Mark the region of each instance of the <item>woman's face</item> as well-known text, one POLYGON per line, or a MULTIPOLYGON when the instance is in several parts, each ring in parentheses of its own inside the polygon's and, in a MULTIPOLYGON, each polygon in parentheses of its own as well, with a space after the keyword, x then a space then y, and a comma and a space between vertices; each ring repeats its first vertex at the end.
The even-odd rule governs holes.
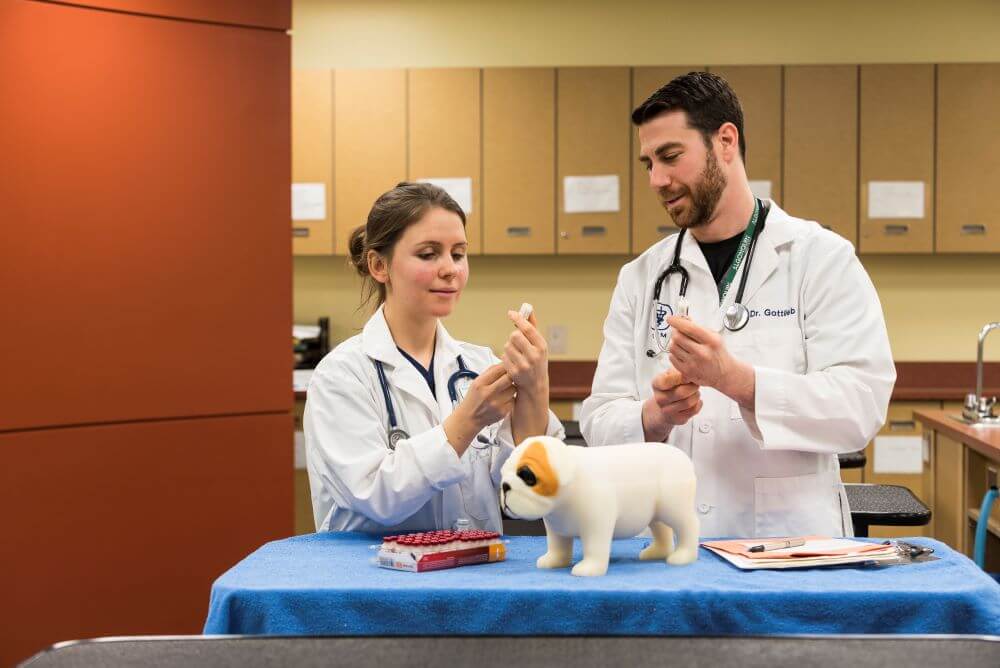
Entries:
POLYGON ((467 239, 461 219, 456 213, 434 206, 417 222, 406 228, 396 243, 386 272, 387 302, 393 310, 418 316, 445 317, 451 313, 468 280, 467 239))

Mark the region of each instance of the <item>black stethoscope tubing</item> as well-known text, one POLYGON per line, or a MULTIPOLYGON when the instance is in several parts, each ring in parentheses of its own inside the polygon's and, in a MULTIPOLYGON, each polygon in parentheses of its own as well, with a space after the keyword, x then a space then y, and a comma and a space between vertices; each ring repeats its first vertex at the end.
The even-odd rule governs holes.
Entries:
MULTIPOLYGON (((378 360, 374 360, 388 415, 389 426, 388 437, 390 450, 395 450, 399 440, 409 438, 409 434, 398 424, 391 395, 382 362, 378 360)), ((477 373, 467 368, 460 354, 457 358, 459 369, 449 377, 447 385, 448 393, 453 406, 457 404, 459 400, 457 384, 462 379, 474 380, 478 377, 477 373)))
MULTIPOLYGON (((689 273, 680 263, 681 248, 687 228, 683 228, 679 232, 675 247, 672 261, 668 268, 661 273, 655 282, 653 295, 654 301, 659 301, 663 283, 672 275, 676 273, 681 276, 681 282, 679 296, 685 298, 689 281, 689 273)), ((741 306, 746 284, 750 269, 758 237, 763 228, 768 208, 761 206, 761 220, 753 232, 740 280, 734 305, 741 306)), ((737 326, 731 328, 727 326, 730 331, 739 331, 745 327, 750 319, 746 319, 737 326)))

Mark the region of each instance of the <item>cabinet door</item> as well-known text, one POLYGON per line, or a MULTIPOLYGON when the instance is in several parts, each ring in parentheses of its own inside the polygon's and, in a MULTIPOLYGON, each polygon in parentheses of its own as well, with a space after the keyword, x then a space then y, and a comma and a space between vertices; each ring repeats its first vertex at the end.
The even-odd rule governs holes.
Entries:
POLYGON ((814 220, 856 244, 857 238, 857 102, 858 66, 790 66, 785 68, 783 208, 794 216, 814 220))
POLYGON ((293 199, 310 199, 310 206, 301 210, 293 203, 292 220, 293 255, 328 255, 334 252, 331 190, 332 178, 333 78, 331 70, 292 70, 292 159, 293 199))
POLYGON ((725 67, 711 67, 710 71, 726 79, 735 92, 740 102, 744 117, 744 131, 746 147, 746 169, 751 188, 758 197, 772 199, 780 204, 782 200, 782 114, 783 72, 781 66, 729 66, 725 67))
POLYGON ((366 223, 369 212, 376 198, 406 178, 407 171, 406 112, 406 72, 402 69, 345 69, 334 72, 334 139, 333 143, 334 177, 333 210, 336 253, 348 255, 348 239, 354 229, 366 223))
POLYGON ((1000 200, 993 194, 1000 179, 1000 63, 938 65, 937 189, 936 194, 936 250, 943 253, 970 252, 980 253, 1000 251, 1000 200))
MULTIPOLYGON (((631 191, 632 210, 631 223, 631 253, 638 255, 660 240, 679 231, 660 202, 654 190, 649 186, 649 173, 638 160, 640 151, 637 129, 631 125, 631 154, 630 165, 632 186, 631 191)), ((704 69, 698 65, 693 67, 637 67, 632 69, 632 105, 633 109, 643 102, 654 92, 674 78, 692 71, 704 69)))
POLYGON ((553 254, 555 250, 555 70, 551 68, 492 68, 483 70, 483 196, 484 254, 553 254))
POLYGON ((630 73, 627 67, 583 67, 579 68, 560 68, 557 73, 557 164, 559 203, 557 218, 558 241, 557 249, 560 254, 626 254, 629 249, 629 201, 625 194, 629 192, 630 73), (567 178, 572 189, 567 199, 567 178))
MULTIPOLYGON (((926 505, 930 506, 929 490, 925 490, 925 470, 927 465, 924 459, 922 425, 914 420, 913 414, 914 410, 938 410, 939 403, 898 401, 890 403, 886 424, 879 432, 874 443, 869 444, 866 450, 865 483, 899 485, 907 488, 926 505), (920 459, 919 472, 901 472, 908 465, 907 458, 911 455, 920 459)), ((873 526, 869 529, 872 537, 897 537, 926 535, 924 526, 873 526)))
POLYGON ((933 209, 934 65, 864 65, 860 71, 860 93, 859 160, 860 180, 859 251, 863 253, 933 253, 933 209))
POLYGON ((469 68, 449 69, 414 69, 408 71, 409 89, 409 179, 414 180, 431 180, 446 188, 465 211, 467 220, 466 229, 470 253, 477 254, 482 251, 481 150, 481 70, 469 68))

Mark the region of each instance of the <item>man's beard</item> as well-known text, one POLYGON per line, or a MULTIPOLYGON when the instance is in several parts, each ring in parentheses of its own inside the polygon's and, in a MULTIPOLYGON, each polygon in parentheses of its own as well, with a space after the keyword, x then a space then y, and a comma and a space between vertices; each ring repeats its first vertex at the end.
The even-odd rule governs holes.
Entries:
POLYGON ((727 184, 726 176, 719 167, 713 152, 708 150, 706 160, 706 165, 702 172, 698 183, 688 190, 689 198, 688 206, 678 211, 667 208, 666 199, 661 195, 661 202, 677 227, 682 229, 700 227, 708 224, 713 217, 718 203, 727 184))

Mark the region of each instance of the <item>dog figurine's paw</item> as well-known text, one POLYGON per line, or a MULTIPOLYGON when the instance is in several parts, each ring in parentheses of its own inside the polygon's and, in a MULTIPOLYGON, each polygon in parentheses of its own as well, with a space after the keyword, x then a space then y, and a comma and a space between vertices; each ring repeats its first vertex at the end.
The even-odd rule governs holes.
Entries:
POLYGON ((697 548, 695 547, 694 549, 682 548, 675 550, 667 559, 668 564, 676 566, 687 565, 694 562, 697 558, 697 548))
POLYGON ((563 568, 569 566, 571 562, 571 555, 562 555, 550 552, 547 552, 536 560, 536 567, 546 569, 563 568))
POLYGON ((571 574, 575 576, 602 576, 606 574, 608 566, 606 561, 602 562, 595 559, 583 559, 572 568, 571 574))

